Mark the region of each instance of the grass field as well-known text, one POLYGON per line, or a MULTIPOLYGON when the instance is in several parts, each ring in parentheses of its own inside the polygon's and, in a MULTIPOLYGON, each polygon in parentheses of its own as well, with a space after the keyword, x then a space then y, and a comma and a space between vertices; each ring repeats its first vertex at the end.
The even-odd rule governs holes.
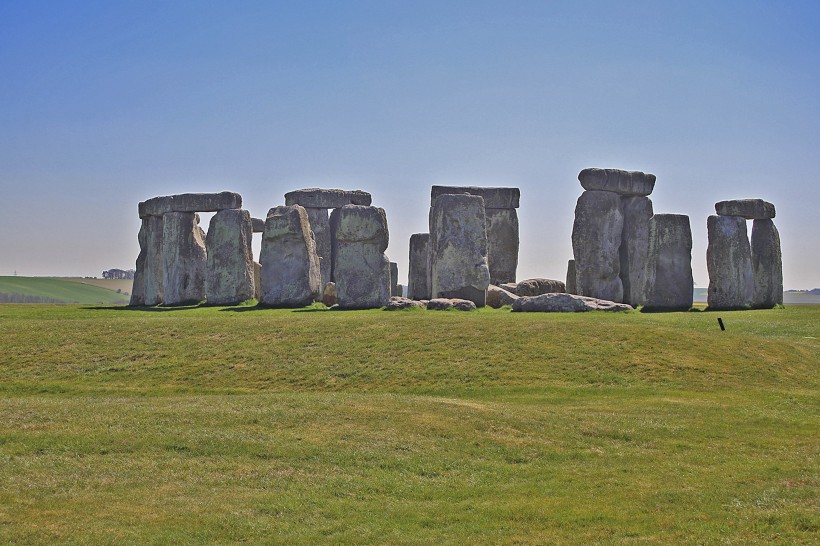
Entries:
POLYGON ((0 305, 0 542, 165 543, 173 542, 372 543, 639 543, 814 544, 820 532, 820 384, 820 306, 807 306, 752 312, 522 314, 486 309, 478 312, 262 310, 250 307, 151 309, 105 307, 0 305))
POLYGON ((15 296, 28 297, 35 302, 95 304, 127 304, 130 298, 121 292, 130 292, 132 281, 100 279, 41 277, 0 276, 0 302, 19 301, 15 296))

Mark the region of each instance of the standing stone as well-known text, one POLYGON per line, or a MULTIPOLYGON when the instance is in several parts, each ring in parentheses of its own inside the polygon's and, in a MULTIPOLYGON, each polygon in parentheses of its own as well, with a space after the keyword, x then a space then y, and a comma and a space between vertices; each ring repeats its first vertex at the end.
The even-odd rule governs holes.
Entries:
POLYGON ((394 262, 390 262, 391 291, 390 289, 391 296, 401 296, 401 293, 398 292, 398 264, 394 262))
POLYGON ((576 281, 576 274, 575 259, 570 259, 572 260, 568 260, 566 280, 566 292, 570 294, 577 294, 576 281))
POLYGON ((430 236, 431 292, 432 298, 454 298, 470 300, 480 307, 485 306, 487 289, 490 282, 490 275, 487 263, 487 244, 485 210, 483 197, 465 194, 456 195, 442 194, 434 199, 430 212, 430 236))
POLYGON ((262 292, 261 304, 278 307, 300 307, 308 305, 320 298, 321 278, 318 257, 307 214, 304 208, 298 205, 276 207, 270 210, 267 217, 260 255, 262 292))
POLYGON ((382 208, 359 205, 347 205, 333 210, 330 218, 332 237, 332 279, 336 286, 336 297, 339 308, 377 308, 387 305, 390 299, 390 262, 384 254, 389 242, 389 236, 386 215, 382 208))
POLYGON ((707 221, 708 244, 707 251, 707 267, 710 280, 707 297, 708 309, 719 310, 744 309, 750 307, 754 294, 754 279, 752 267, 750 243, 747 234, 746 220, 739 216, 719 216, 711 215, 707 221))
POLYGON ((431 296, 429 281, 429 243, 430 237, 428 233, 412 234, 410 238, 409 251, 408 288, 408 298, 416 300, 429 300, 431 296))
POLYGON ((645 294, 644 309, 649 311, 678 310, 684 311, 692 308, 694 287, 691 263, 692 237, 689 216, 674 214, 657 214, 652 217, 649 223, 648 244, 648 255, 645 277, 645 288, 641 291, 645 294))
POLYGON ((783 304, 783 291, 782 258, 779 233, 771 219, 755 219, 752 226, 751 243, 751 252, 754 281, 754 287, 753 308, 770 308, 783 304))
POLYGON ((623 302, 623 288, 620 276, 620 251, 623 223, 623 216, 620 196, 612 191, 583 191, 577 202, 572 235, 572 242, 576 271, 576 290, 579 295, 617 302, 623 302))
MULTIPOLYGON (((253 261, 254 281, 254 296, 257 301, 261 301, 261 296, 262 292, 261 287, 261 265, 259 262, 253 261)), ((261 232, 264 233, 264 228, 261 232)))
POLYGON ((191 304, 202 302, 205 298, 205 281, 207 260, 205 242, 205 233, 199 226, 199 215, 193 212, 170 212, 163 215, 162 254, 163 304, 168 305, 191 304))
POLYGON ((134 282, 130 306, 153 306, 162 303, 163 299, 162 251, 163 221, 161 216, 146 216, 143 220, 138 237, 140 248, 140 253, 137 259, 134 282))
POLYGON ((519 248, 519 225, 516 208, 503 209, 485 208, 487 237, 488 243, 488 265, 492 284, 515 282, 517 269, 519 248))
POLYGON ((217 212, 211 219, 205 242, 207 251, 206 297, 208 304, 219 305, 233 305, 255 297, 255 290, 252 246, 251 248, 253 226, 249 211, 240 209, 230 209, 217 212))
POLYGON ((332 258, 331 253, 332 249, 331 238, 331 233, 329 219, 328 210, 324 208, 306 208, 311 230, 313 231, 316 245, 316 252, 320 261, 320 267, 322 286, 331 280, 331 266, 332 258))
POLYGON ((620 276, 623 288, 623 302, 635 307, 644 303, 645 296, 641 293, 646 283, 644 276, 647 270, 647 262, 649 243, 649 226, 653 211, 652 202, 648 197, 640 196, 621 197, 623 216, 623 225, 620 250, 620 276))

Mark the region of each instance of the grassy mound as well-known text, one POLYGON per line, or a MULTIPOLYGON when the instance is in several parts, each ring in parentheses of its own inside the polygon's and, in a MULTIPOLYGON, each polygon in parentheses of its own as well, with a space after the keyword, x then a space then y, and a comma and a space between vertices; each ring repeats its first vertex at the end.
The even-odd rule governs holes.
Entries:
POLYGON ((0 305, 0 472, 0 542, 111 542, 452 543, 649 542, 812 543, 820 530, 818 514, 818 379, 820 306, 724 313, 519 314, 487 309, 474 313, 295 310, 262 310, 250 307, 146 309, 0 305))
POLYGON ((68 303, 91 304, 127 304, 129 298, 121 293, 131 290, 122 290, 125 286, 130 286, 131 281, 111 281, 94 279, 38 277, 0 276, 0 303, 68 303))

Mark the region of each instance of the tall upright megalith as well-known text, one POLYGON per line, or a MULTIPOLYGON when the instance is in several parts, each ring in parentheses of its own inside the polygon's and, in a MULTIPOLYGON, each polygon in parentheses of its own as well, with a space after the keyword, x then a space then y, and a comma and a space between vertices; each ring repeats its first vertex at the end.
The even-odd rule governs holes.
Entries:
POLYGON ((383 307, 390 301, 390 263, 384 253, 388 245, 389 235, 386 215, 384 209, 372 206, 356 205, 346 205, 333 210, 330 219, 332 238, 332 280, 335 284, 337 305, 341 308, 360 309, 383 307))
POLYGON ((255 287, 253 263, 252 242, 253 225, 250 214, 247 210, 237 209, 226 209, 218 212, 211 219, 205 241, 207 256, 207 261, 205 290, 207 303, 215 305, 233 305, 255 297, 255 287))
POLYGON ((653 208, 651 200, 645 196, 622 196, 621 201, 624 220, 622 232, 620 251, 620 276, 623 287, 623 302, 635 307, 644 304, 645 298, 643 291, 646 284, 645 275, 649 249, 649 240, 650 220, 653 215, 653 208))
POLYGON ((456 298, 469 300, 480 307, 485 305, 487 289, 490 282, 490 274, 487 262, 487 242, 484 200, 480 196, 465 194, 441 194, 434 198, 430 212, 430 244, 431 294, 432 298, 456 298))
POLYGON ((747 234, 746 218, 739 216, 710 215, 707 220, 708 245, 707 250, 707 266, 709 277, 709 284, 707 296, 708 308, 714 310, 746 309, 751 306, 754 294, 754 280, 752 267, 750 243, 747 234))
POLYGON ((684 311, 690 309, 693 303, 693 277, 691 263, 692 237, 689 216, 676 214, 655 214, 649 223, 647 262, 644 277, 645 286, 642 290, 644 297, 644 309, 650 311, 684 311))
POLYGON ((772 219, 755 219, 752 226, 751 243, 751 251, 754 282, 754 294, 752 304, 754 308, 772 308, 783 303, 783 288, 782 257, 779 233, 772 219))
POLYGON ((321 273, 315 243, 306 210, 298 205, 275 207, 269 211, 266 220, 260 255, 261 271, 261 304, 276 307, 300 307, 308 305, 321 298, 321 273))
POLYGON ((572 242, 576 273, 576 291, 578 295, 617 302, 623 302, 623 287, 620 275, 620 251, 623 223, 623 216, 620 195, 609 191, 587 190, 582 193, 576 204, 572 236, 572 242))
POLYGON ((174 305, 198 303, 205 299, 205 281, 207 261, 204 232, 199 225, 199 215, 194 212, 166 212, 163 216, 162 255, 163 281, 163 304, 174 305))
POLYGON ((429 246, 430 237, 429 233, 420 233, 411 235, 409 246, 408 292, 408 298, 416 300, 429 300, 431 296, 429 281, 430 273, 429 269, 430 265, 429 246))
POLYGON ((162 247, 163 225, 163 220, 161 216, 146 216, 142 218, 142 222, 138 237, 140 249, 136 264, 134 280, 130 305, 135 306, 153 306, 162 303, 163 299, 162 247))

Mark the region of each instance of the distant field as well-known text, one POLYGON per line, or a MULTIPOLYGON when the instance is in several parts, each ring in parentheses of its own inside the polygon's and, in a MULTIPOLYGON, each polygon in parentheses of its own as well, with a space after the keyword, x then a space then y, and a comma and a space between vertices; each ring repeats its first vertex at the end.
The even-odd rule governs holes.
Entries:
MULTIPOLYGON (((784 292, 784 305, 807 304, 820 305, 820 295, 813 294, 806 292, 784 292)), ((694 302, 699 303, 707 303, 707 288, 698 287, 694 289, 694 302)))
POLYGON ((0 302, 70 303, 91 304, 127 304, 129 297, 115 291, 130 292, 131 281, 121 281, 97 279, 37 277, 0 276, 0 302))
POLYGON ((254 543, 521 544, 568 543, 815 544, 820 530, 820 305, 740 312, 525 314, 489 309, 474 312, 279 310, 238 307, 128 309, 120 306, 0 305, 0 543, 254 543))

